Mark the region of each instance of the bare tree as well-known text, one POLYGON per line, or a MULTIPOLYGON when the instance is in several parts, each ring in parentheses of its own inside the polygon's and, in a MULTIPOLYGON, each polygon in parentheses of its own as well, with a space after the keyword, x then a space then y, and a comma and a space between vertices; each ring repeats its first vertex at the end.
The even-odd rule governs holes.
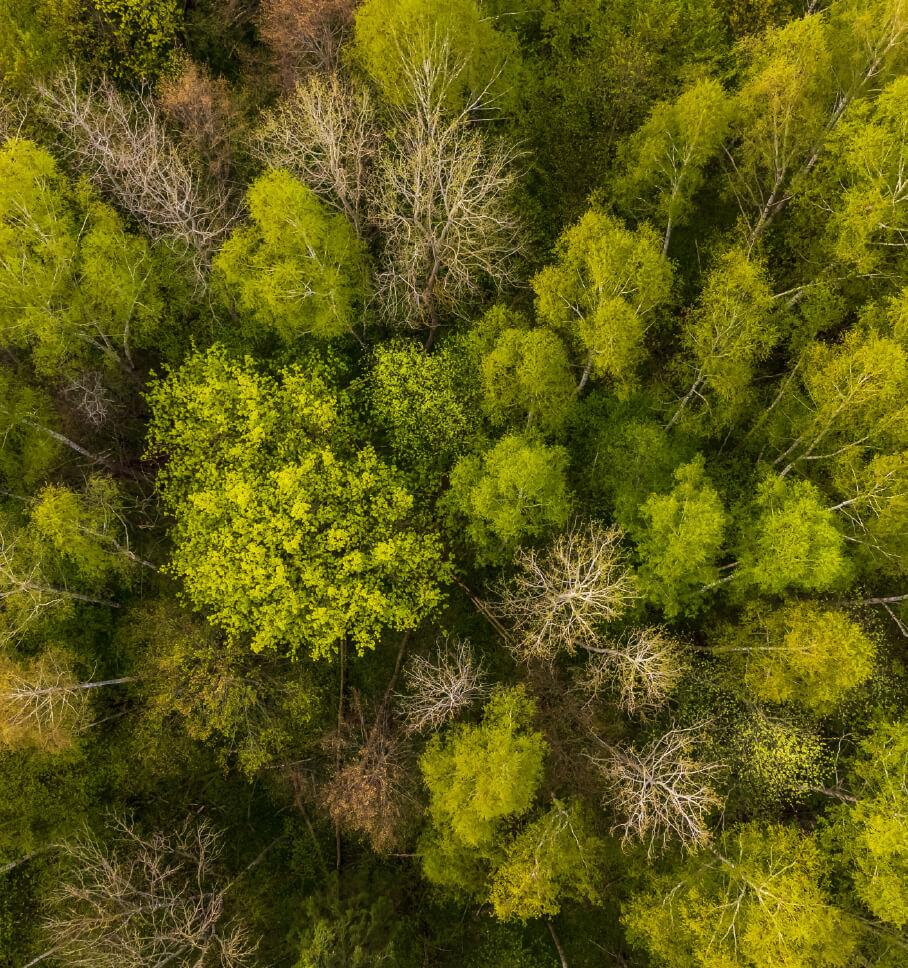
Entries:
POLYGON ((429 657, 414 655, 403 673, 408 692, 396 696, 398 708, 403 714, 409 731, 418 732, 427 729, 436 729, 484 694, 484 672, 481 664, 475 657, 469 640, 453 637, 437 644, 435 656, 429 657))
POLYGON ((229 86, 223 78, 214 78, 204 66, 187 58, 178 74, 163 79, 158 86, 158 100, 167 119, 178 125, 184 142, 188 143, 204 161, 211 177, 225 190, 229 189, 233 159, 233 135, 240 122, 240 114, 232 98, 229 86))
POLYGON ((132 682, 134 678, 126 677, 98 681, 80 682, 59 652, 50 651, 19 666, 0 655, 0 742, 10 745, 29 743, 51 750, 65 748, 71 741, 74 733, 85 727, 88 709, 88 694, 90 690, 132 682))
POLYGON ((350 219, 359 237, 363 237, 368 197, 374 190, 375 168, 381 136, 370 94, 364 86, 355 88, 337 73, 325 75, 314 74, 302 82, 267 115, 259 136, 258 153, 269 166, 288 170, 350 219))
POLYGON ((689 850, 708 842, 709 834, 705 820, 710 811, 723 803, 713 786, 721 767, 717 764, 700 762, 693 751, 701 740, 705 723, 693 727, 674 729, 659 737, 639 751, 632 746, 621 748, 599 741, 606 751, 605 758, 591 758, 610 787, 602 802, 619 818, 612 831, 621 831, 622 840, 637 839, 647 843, 651 855, 658 846, 664 849, 676 841, 689 850))
POLYGON ((291 90, 304 68, 313 67, 321 71, 333 70, 338 64, 340 49, 353 16, 356 0, 263 0, 259 29, 262 40, 271 51, 276 65, 278 83, 286 90, 291 90))
POLYGON ((65 147, 75 165, 155 237, 177 241, 193 249, 203 262, 209 258, 241 213, 240 204, 227 192, 214 189, 200 178, 179 152, 150 96, 146 93, 131 102, 124 99, 108 79, 81 81, 75 67, 71 66, 57 74, 51 83, 38 85, 45 119, 65 137, 65 147))
POLYGON ((71 379, 64 389, 64 393, 71 399, 75 407, 93 427, 99 427, 106 423, 114 402, 98 371, 83 371, 71 379))
POLYGON ((408 107, 397 111, 394 137, 387 139, 379 160, 379 183, 373 216, 385 239, 385 265, 377 275, 377 302, 386 317, 415 329, 428 328, 427 346, 431 346, 443 314, 462 314, 484 285, 502 286, 515 278, 516 259, 522 249, 518 222, 508 199, 515 184, 517 149, 499 140, 484 137, 476 123, 491 106, 486 90, 451 116, 448 96, 464 67, 454 61, 447 43, 439 43, 428 57, 401 54, 408 87, 408 107))
POLYGON ((637 584, 631 569, 627 552, 621 546, 623 532, 616 526, 606 528, 591 520, 558 537, 550 548, 541 554, 531 548, 518 550, 516 558, 517 571, 511 579, 498 587, 497 600, 492 604, 493 613, 511 625, 514 633, 512 646, 521 658, 551 661, 562 652, 573 654, 578 647, 596 651, 600 625, 620 617, 637 597, 637 584))
POLYGON ((254 950, 243 927, 235 922, 224 923, 224 901, 228 885, 218 876, 217 863, 221 847, 219 834, 206 823, 144 838, 130 821, 116 820, 111 824, 111 845, 105 845, 90 831, 60 846, 66 873, 52 896, 54 912, 45 925, 56 961, 68 968, 211 968, 239 968, 251 964, 254 950))
POLYGON ((587 647, 592 653, 581 677, 581 686, 594 698, 606 691, 617 693, 617 706, 628 714, 645 713, 661 706, 673 691, 686 667, 684 651, 681 645, 660 627, 634 629, 610 647, 587 647))

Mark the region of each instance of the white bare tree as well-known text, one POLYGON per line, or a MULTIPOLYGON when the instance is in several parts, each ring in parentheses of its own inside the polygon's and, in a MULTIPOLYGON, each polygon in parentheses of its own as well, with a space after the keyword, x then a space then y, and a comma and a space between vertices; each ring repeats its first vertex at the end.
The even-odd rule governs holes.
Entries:
POLYGON ((364 233, 368 198, 375 188, 375 168, 381 137, 370 94, 364 86, 356 88, 335 72, 327 75, 315 74, 305 79, 267 115, 260 131, 257 148, 259 156, 272 168, 285 168, 349 219, 360 238, 364 233))
POLYGON ((561 653, 574 654, 579 647, 596 651, 601 624, 620 618, 638 596, 636 580, 631 568, 628 555, 621 545, 623 533, 617 526, 607 528, 591 520, 563 534, 542 554, 531 548, 518 550, 516 558, 517 571, 512 578, 498 586, 496 600, 491 607, 496 616, 510 625, 514 650, 521 658, 551 661, 561 653))
POLYGON ((152 237, 177 241, 193 249, 205 263, 241 214, 241 205, 231 194, 206 183, 182 156, 148 93, 128 102, 107 78, 81 80, 74 65, 59 72, 51 82, 39 85, 43 117, 64 136, 64 146, 75 166, 147 229, 152 237))
POLYGON ((9 745, 32 744, 47 749, 60 749, 70 744, 73 734, 86 726, 89 692, 95 689, 136 681, 129 677, 95 681, 80 682, 63 656, 51 650, 34 659, 19 665, 0 655, 0 743, 9 745))
POLYGON ((444 314, 461 315, 484 286, 500 287, 514 279, 517 260, 522 248, 519 225, 509 200, 516 178, 517 149, 480 132, 479 121, 492 105, 486 90, 461 110, 450 113, 449 93, 463 70, 445 42, 435 45, 430 56, 401 53, 408 86, 408 106, 397 111, 393 138, 387 138, 378 162, 379 176, 373 216, 384 238, 384 264, 377 277, 376 295, 384 316, 414 329, 428 329, 427 347, 431 345, 444 314))
POLYGON ((428 729, 436 729, 485 693, 484 673, 481 663, 476 658, 469 640, 452 637, 438 644, 435 655, 430 657, 414 655, 403 672, 408 692, 397 696, 397 704, 411 733, 428 729))
POLYGON ((659 627, 634 629, 609 646, 585 646, 592 653, 581 675, 581 686, 594 699, 604 692, 616 694, 618 708, 629 714, 646 713, 661 706, 673 691, 686 668, 684 650, 680 643, 659 627))
POLYGON ((658 848, 664 849, 673 843, 680 843, 685 849, 695 849, 709 840, 706 816, 723 801, 713 788, 722 766, 698 760, 694 750, 702 740, 705 723, 693 727, 672 729, 639 750, 632 746, 618 748, 599 740, 605 751, 605 757, 590 757, 609 787, 602 803, 614 811, 617 819, 613 831, 620 831, 623 841, 636 839, 647 843, 650 855, 658 848))
POLYGON ((226 884, 216 871, 221 839, 214 829, 205 823, 180 829, 173 833, 142 836, 130 821, 113 821, 109 846, 89 831, 60 846, 66 873, 52 896, 53 912, 45 924, 55 961, 68 968, 229 968, 239 968, 251 964, 255 948, 241 924, 223 919, 226 884))

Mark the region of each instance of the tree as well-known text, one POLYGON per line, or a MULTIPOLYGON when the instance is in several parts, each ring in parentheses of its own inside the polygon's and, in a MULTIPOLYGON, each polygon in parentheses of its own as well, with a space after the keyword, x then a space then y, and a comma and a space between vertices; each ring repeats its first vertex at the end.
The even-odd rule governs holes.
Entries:
POLYGON ((693 197, 704 182, 704 169, 720 150, 727 134, 731 113, 731 101, 719 82, 708 76, 693 80, 674 101, 663 101, 656 104, 645 121, 632 137, 628 146, 629 167, 620 185, 620 192, 630 210, 655 214, 664 225, 663 254, 667 254, 673 227, 686 223, 693 206, 693 197))
POLYGON ((252 224, 236 229, 220 250, 212 265, 230 292, 235 295, 239 307, 266 331, 274 331, 287 343, 306 333, 322 338, 337 337, 351 331, 361 317, 366 282, 365 255, 347 219, 341 214, 331 214, 310 190, 283 171, 271 171, 253 182, 247 196, 252 224))
POLYGON ((262 40, 270 50, 274 59, 278 82, 284 90, 291 90, 306 67, 311 64, 321 71, 336 67, 342 43, 347 33, 353 14, 354 0, 263 0, 259 29, 262 40))
POLYGON ((387 100, 398 106, 413 105, 419 98, 412 85, 412 71, 421 65, 450 56, 463 65, 456 78, 441 91, 441 106, 447 111, 457 111, 490 88, 496 97, 507 97, 515 75, 508 69, 519 57, 511 34, 498 31, 475 0, 367 0, 358 9, 355 22, 354 49, 356 60, 378 84, 387 100))
POLYGON ((532 548, 520 548, 515 555, 516 572, 509 580, 499 585, 493 609, 509 625, 514 637, 514 649, 521 658, 551 661, 561 653, 574 654, 577 648, 595 649, 599 641, 601 626, 622 616, 638 596, 638 590, 627 552, 621 546, 623 532, 617 527, 606 528, 593 520, 560 535, 542 555, 532 548))
POLYGON ((167 718, 176 714, 189 737, 214 747, 222 763, 236 766, 250 778, 260 771, 292 758, 324 723, 325 710, 310 672, 280 656, 253 654, 245 644, 226 641, 216 631, 184 609, 171 607, 164 600, 131 610, 124 640, 132 650, 145 652, 142 675, 149 721, 157 727, 167 718))
POLYGON ((692 851, 707 842, 710 836, 706 823, 708 814, 723 803, 715 788, 721 768, 719 764, 701 761, 696 754, 696 747, 703 742, 703 729, 701 725, 687 728, 673 728, 638 750, 635 746, 615 747, 601 742, 606 756, 592 759, 607 785, 602 804, 614 810, 616 823, 613 829, 621 832, 622 841, 634 839, 646 842, 650 857, 659 846, 663 851, 675 842, 692 851))
POLYGON ((489 895, 497 918, 526 920, 557 915, 565 899, 595 903, 599 897, 598 883, 599 879, 598 864, 602 843, 590 830, 589 822, 578 805, 562 803, 556 800, 549 810, 522 830, 508 845, 505 858, 493 874, 489 895))
POLYGON ((557 433, 571 414, 575 397, 567 352, 559 336, 546 327, 525 330, 510 328, 502 331, 491 349, 482 359, 481 370, 485 408, 492 423, 499 426, 521 420, 526 430, 536 425, 544 433, 557 433))
POLYGON ((109 846, 89 831, 62 844, 62 862, 66 872, 54 892, 54 909, 45 926, 57 958, 63 965, 99 968, 152 968, 160 963, 235 968, 251 964, 254 949, 242 924, 227 921, 223 916, 227 886, 219 873, 220 835, 207 824, 185 825, 171 833, 142 836, 130 820, 114 820, 111 824, 109 846))
POLYGON ((458 725, 445 737, 437 735, 432 738, 420 762, 422 773, 430 798, 429 808, 434 826, 450 831, 459 843, 469 848, 493 846, 501 820, 525 814, 530 808, 541 780, 546 744, 541 734, 530 729, 534 706, 521 685, 510 689, 499 688, 485 705, 481 725, 458 725))
POLYGON ((18 664, 0 656, 0 743, 13 747, 32 746, 43 750, 56 752, 72 745, 75 734, 87 727, 89 690, 132 682, 132 678, 124 677, 99 681, 80 682, 67 656, 58 649, 50 648, 37 657, 18 664))
POLYGON ((880 722, 860 743, 851 770, 849 784, 855 795, 843 797, 849 801, 833 810, 833 841, 849 867, 857 896, 874 917, 902 929, 908 920, 908 828, 906 824, 908 801, 908 729, 903 722, 880 722))
POLYGON ((567 453, 562 447, 545 445, 531 438, 512 434, 503 438, 481 457, 469 455, 460 459, 451 472, 451 487, 446 499, 448 508, 455 519, 466 519, 466 535, 476 546, 481 560, 500 561, 507 557, 520 540, 542 536, 566 524, 570 515, 572 500, 566 481, 567 453))
POLYGON ((449 576, 438 538, 420 528, 411 496, 395 471, 380 460, 370 446, 356 448, 335 399, 319 377, 290 366, 273 378, 258 374, 249 361, 238 363, 217 348, 194 356, 151 390, 150 449, 169 458, 159 478, 164 503, 174 516, 174 551, 167 570, 182 579, 188 598, 234 641, 247 637, 254 652, 273 649, 293 655, 304 649, 314 657, 331 656, 345 637, 360 651, 374 648, 383 628, 414 628, 441 600, 439 584, 449 576))
POLYGON ((723 543, 727 517, 720 497, 705 474, 703 455, 698 455, 694 460, 677 468, 674 473, 675 485, 668 494, 651 494, 639 511, 644 522, 637 536, 637 549, 642 561, 639 576, 643 595, 661 606, 668 617, 674 617, 681 612, 694 589, 717 580, 719 572, 715 563, 723 543))
POLYGON ((826 591, 842 583, 848 577, 849 567, 844 550, 844 540, 836 525, 834 512, 826 508, 818 489, 807 481, 788 481, 770 474, 759 484, 756 497, 756 515, 742 530, 739 559, 732 578, 753 585, 765 594, 778 594, 790 587, 813 592, 826 591))
POLYGON ((678 684, 687 667, 685 651, 681 643, 667 633, 663 628, 636 628, 614 640, 606 640, 597 646, 589 646, 590 656, 580 676, 580 685, 594 700, 604 693, 615 698, 619 709, 628 714, 646 714, 662 706, 678 684))
POLYGON ((749 41, 748 64, 738 95, 733 125, 735 141, 729 153, 729 183, 741 209, 748 233, 747 246, 749 251, 801 187, 823 153, 829 139, 855 100, 880 83, 898 62, 908 38, 908 23, 901 0, 875 0, 870 4, 846 2, 834 5, 828 16, 814 12, 749 41))
POLYGON ((404 671, 407 692, 397 696, 397 706, 403 714, 409 731, 420 732, 429 729, 435 730, 486 694, 485 673, 481 661, 476 658, 469 640, 458 638, 449 638, 437 644, 434 657, 415 655, 410 659, 404 671))
POLYGON ((428 329, 427 344, 429 348, 445 315, 462 315, 489 284, 498 289, 513 280, 522 246, 519 228, 510 200, 515 183, 517 150, 503 142, 484 137, 472 120, 484 111, 485 102, 483 94, 450 115, 445 103, 465 69, 444 44, 439 52, 404 68, 410 105, 395 114, 395 138, 386 140, 379 157, 378 180, 372 215, 383 239, 383 259, 376 280, 376 299, 386 318, 413 329, 428 329))
MULTIPOLYGON (((816 731, 801 723, 779 718, 778 713, 749 707, 734 722, 727 724, 716 723, 712 730, 723 752, 727 748, 727 762, 729 774, 734 777, 740 802, 749 806, 775 808, 801 804, 811 793, 825 793, 824 780, 829 771, 831 758, 827 744, 816 731)), ((750 706, 750 694, 743 699, 750 706)))
POLYGON ((806 394, 791 421, 791 442, 773 461, 774 466, 781 466, 780 477, 785 478, 792 470, 818 466, 813 462, 830 460, 861 453, 872 447, 881 449, 892 443, 900 447, 904 439, 908 410, 904 405, 904 389, 908 382, 908 359, 903 348, 894 340, 870 330, 865 332, 851 330, 839 345, 814 342, 804 352, 801 380, 806 394))
POLYGON ((32 528, 54 553, 67 560, 82 578, 98 586, 115 577, 128 578, 135 564, 155 572, 155 565, 135 553, 130 546, 130 538, 125 522, 125 504, 120 487, 107 475, 94 474, 87 479, 81 493, 60 485, 48 485, 42 489, 31 504, 28 511, 32 528))
POLYGON ((859 934, 844 913, 831 904, 823 887, 825 864, 814 840, 789 826, 746 824, 725 832, 715 848, 687 856, 665 873, 650 876, 650 886, 632 895, 621 917, 631 943, 645 948, 654 959, 673 968, 717 968, 721 965, 738 965, 756 968, 775 963, 793 968, 842 968, 849 963, 859 934))
POLYGON ((739 650, 743 660, 744 671, 740 683, 744 693, 771 702, 800 704, 819 716, 831 712, 849 692, 869 680, 874 671, 876 646, 860 626, 840 611, 823 608, 808 602, 790 604, 774 612, 753 608, 728 649, 739 650))
POLYGON ((42 375, 73 374, 97 357, 106 358, 133 380, 137 380, 131 353, 134 346, 148 346, 167 318, 158 267, 146 240, 127 232, 117 214, 82 188, 72 192, 49 154, 28 142, 12 139, 0 149, 0 203, 5 211, 0 226, 0 338, 8 345, 32 349, 33 363, 42 375))
POLYGON ((693 360, 684 366, 693 371, 693 380, 667 425, 667 430, 676 423, 690 404, 700 401, 712 409, 703 391, 710 391, 718 398, 713 420, 719 425, 730 423, 753 377, 755 365, 765 359, 780 337, 779 328, 770 315, 773 301, 764 269, 736 248, 722 255, 707 277, 698 306, 689 316, 681 339, 693 360))
POLYGON ((108 194, 154 238, 164 238, 188 249, 205 266, 240 214, 240 206, 231 195, 206 185, 182 156, 163 122, 153 101, 147 95, 127 102, 107 78, 82 84, 76 68, 71 67, 58 74, 49 85, 39 84, 44 118, 66 138, 66 148, 74 166, 89 177, 103 193, 108 194))
MULTIPOLYGON (((61 566, 61 562, 34 527, 8 513, 0 517, 0 600, 3 606, 0 616, 0 642, 5 644, 17 640, 32 626, 52 617, 61 618, 69 614, 76 602, 119 608, 118 603, 73 590, 70 585, 82 586, 86 576, 79 573, 77 562, 74 574, 61 566)), ((97 579, 98 575, 88 568, 87 576, 97 579)))
POLYGON ((181 11, 176 0, 149 0, 140 4, 128 0, 93 0, 92 16, 82 28, 80 37, 78 28, 70 30, 78 37, 79 45, 87 56, 97 59, 103 68, 122 80, 144 80, 156 76, 163 68, 168 53, 175 43, 182 24, 181 11))
MULTIPOLYGON (((367 230, 375 189, 375 171, 381 139, 375 108, 367 86, 354 87, 336 71, 327 75, 313 74, 302 81, 266 115, 259 134, 259 153, 271 169, 286 169, 329 205, 345 215, 359 238, 363 238, 367 230)), ((292 0, 282 0, 287 6, 292 0)))
POLYGON ((642 357, 644 335, 653 321, 654 311, 668 299, 672 281, 672 268, 662 255, 660 242, 655 232, 645 223, 632 232, 610 216, 592 209, 560 237, 555 249, 555 263, 543 269, 533 280, 538 315, 555 330, 564 334, 582 361, 581 390, 590 378, 610 378, 621 388, 627 389, 633 384, 636 367, 642 357))
POLYGON ((438 484, 455 459, 461 456, 474 433, 475 401, 476 392, 462 353, 456 342, 445 342, 428 355, 414 341, 392 340, 375 346, 369 393, 372 416, 388 438, 396 464, 411 473, 420 488, 430 488, 438 484))

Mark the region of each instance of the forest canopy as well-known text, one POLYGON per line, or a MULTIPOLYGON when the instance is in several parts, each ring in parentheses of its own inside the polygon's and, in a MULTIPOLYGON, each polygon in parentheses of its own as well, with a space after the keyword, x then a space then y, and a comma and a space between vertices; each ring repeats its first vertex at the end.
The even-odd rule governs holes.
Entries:
POLYGON ((18 0, 0 6, 0 968, 903 968, 908 955, 908 0, 18 0))

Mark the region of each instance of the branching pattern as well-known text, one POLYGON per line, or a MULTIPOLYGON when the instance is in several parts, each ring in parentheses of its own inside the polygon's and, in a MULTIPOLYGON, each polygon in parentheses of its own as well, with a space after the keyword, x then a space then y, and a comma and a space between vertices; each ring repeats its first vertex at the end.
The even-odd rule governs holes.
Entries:
POLYGON ((517 572, 510 581, 499 586, 497 601, 492 605, 495 614, 513 627, 516 649, 521 658, 551 661, 561 652, 574 653, 578 647, 595 649, 600 625, 620 617, 637 597, 637 587, 627 554, 621 546, 623 533, 619 527, 605 528, 596 522, 590 522, 559 537, 546 553, 540 554, 534 549, 520 549, 516 556, 517 572))

